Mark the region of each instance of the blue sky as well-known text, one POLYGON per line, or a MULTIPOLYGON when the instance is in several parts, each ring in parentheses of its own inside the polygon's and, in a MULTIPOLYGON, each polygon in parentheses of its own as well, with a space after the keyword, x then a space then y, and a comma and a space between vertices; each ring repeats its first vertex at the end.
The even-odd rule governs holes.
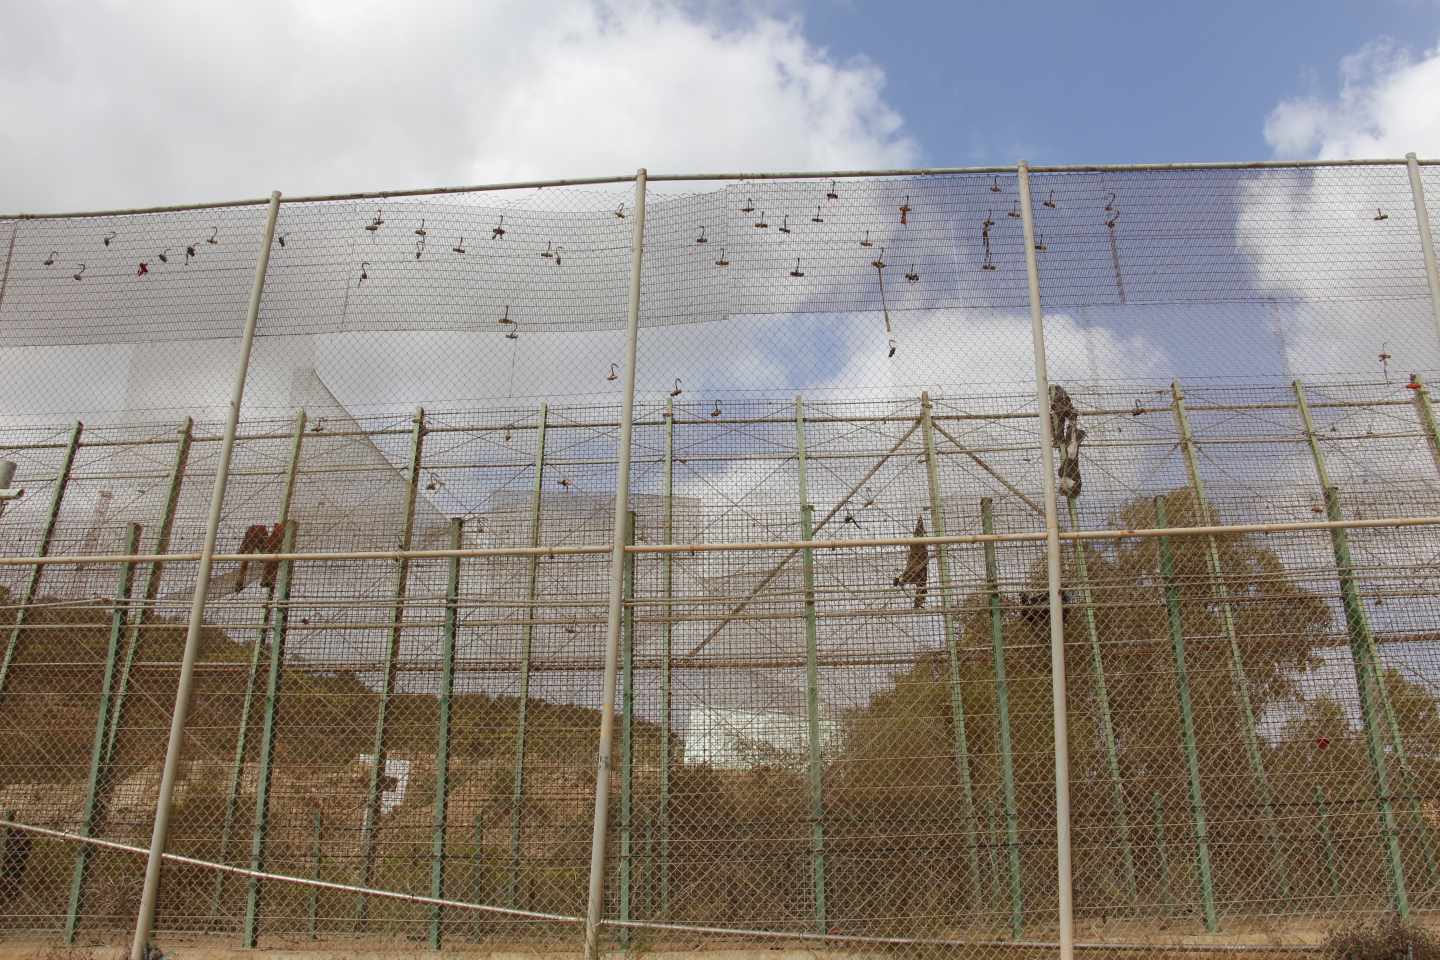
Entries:
POLYGON ((1298 96, 1334 97, 1337 86, 1336 63, 1380 36, 1431 47, 1440 36, 1440 4, 1402 0, 1366 2, 1234 2, 1176 3, 1036 0, 1024 5, 931 2, 922 4, 810 3, 804 10, 806 34, 841 57, 867 55, 886 70, 888 100, 903 113, 928 165, 1011 163, 1021 155, 1034 162, 1144 162, 1257 159, 1271 153, 1263 134, 1266 117, 1277 101, 1298 96))

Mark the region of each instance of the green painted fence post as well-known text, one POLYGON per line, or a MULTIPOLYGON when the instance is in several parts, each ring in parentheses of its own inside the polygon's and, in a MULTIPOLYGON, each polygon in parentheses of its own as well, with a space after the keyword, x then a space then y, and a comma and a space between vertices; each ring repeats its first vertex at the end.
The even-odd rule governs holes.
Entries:
MULTIPOLYGON (((74 461, 83 430, 83 424, 77 421, 71 429, 60 467, 55 478, 46 521, 35 554, 40 557, 47 556, 53 539, 74 461)), ((8 685, 8 681, 29 611, 35 601, 47 564, 35 564, 32 569, 21 596, 3 656, 0 660, 0 701, 4 698, 8 685)))
MULTIPOLYGON (((269 671, 265 696, 256 790, 256 803, 249 868, 257 872, 265 869, 266 844, 270 811, 270 792, 274 770, 274 754, 284 669, 286 637, 290 610, 289 598, 293 574, 293 561, 283 560, 278 564, 274 611, 271 620, 269 671)), ((261 903, 261 880, 253 876, 248 883, 243 939, 244 947, 253 948, 257 945, 261 903)), ((284 528, 281 552, 294 552, 297 525, 290 523, 284 528)))
MULTIPOLYGON (((1179 588, 1175 581, 1174 561, 1168 537, 1158 537, 1160 573, 1163 582, 1168 624, 1175 666, 1175 679, 1179 698, 1183 743, 1186 762, 1194 832, 1198 855, 1203 916, 1206 930, 1213 933, 1218 930, 1205 804, 1203 799, 1181 609, 1179 588)), ((1154 499, 1156 527, 1168 528, 1164 498, 1160 496, 1154 499)))
MULTIPOLYGON (((812 866, 814 917, 817 933, 828 933, 823 785, 823 765, 818 668, 818 635, 815 599, 813 549, 802 547, 802 573, 804 597, 804 630, 806 650, 806 685, 808 762, 807 766, 810 798, 810 850, 812 866)), ((798 492, 801 504, 800 539, 810 541, 813 534, 813 505, 809 503, 806 470, 806 449, 803 401, 798 395, 795 399, 795 416, 798 476, 798 492)))
MULTIPOLYGON (((1234 613, 1221 564, 1218 542, 1213 534, 1206 537, 1207 561, 1213 595, 1220 609, 1222 628, 1228 645, 1232 684, 1238 702, 1246 755, 1261 803, 1266 838, 1270 850, 1271 864, 1282 902, 1289 899, 1290 890, 1285 850, 1279 831, 1273 793, 1264 765, 1248 678, 1236 630, 1234 613)), ((1172 381, 1173 411, 1191 489, 1200 513, 1199 522, 1206 525, 1217 525, 1217 519, 1208 502, 1204 482, 1199 472, 1197 451, 1179 381, 1172 381)))
MULTIPOLYGON (((434 811, 432 836, 430 896, 438 900, 445 897, 445 844, 449 782, 451 726, 458 625, 458 611, 461 558, 453 555, 447 562, 448 571, 445 612, 444 616, 441 688, 439 692, 434 811)), ((431 905, 429 940, 432 951, 441 947, 443 920, 443 906, 431 905)), ((448 547, 453 550, 462 549, 464 519, 452 518, 450 522, 448 547)))
MULTIPOLYGON (((659 852, 659 915, 663 920, 669 917, 669 878, 670 794, 672 718, 673 574, 673 555, 666 553, 661 556, 661 569, 663 600, 663 618, 660 628, 661 656, 658 808, 659 852)), ((663 473, 664 521, 663 537, 666 544, 674 543, 673 465, 674 461, 674 422, 673 399, 667 397, 665 421, 665 448, 663 473)))
MULTIPOLYGON (((1020 939, 1023 932, 1023 891, 1021 877, 1020 848, 1009 709, 1009 696, 1004 647, 1003 622, 998 581, 998 565, 996 545, 993 541, 986 541, 983 546, 996 691, 996 705, 1004 805, 1011 913, 1011 934, 1014 939, 1020 939)), ((993 503, 990 497, 981 498, 982 533, 994 535, 993 503)))
MULTIPOLYGON (((633 800, 634 707, 635 703, 634 668, 635 621, 634 605, 635 587, 634 554, 626 554, 623 571, 623 597, 621 668, 622 672, 621 765, 619 888, 619 920, 623 923, 632 920, 633 883, 634 879, 632 830, 633 800)), ((635 541, 635 512, 627 512, 624 543, 632 546, 635 541)), ((628 947, 632 935, 628 927, 620 927, 618 936, 622 945, 628 947)))
MULTIPOLYGON (((957 599, 953 594, 949 575, 947 546, 939 545, 936 551, 940 587, 939 591, 947 653, 954 757, 961 784, 961 807, 959 814, 965 830, 967 863, 974 901, 979 902, 983 895, 977 846, 976 806, 974 796, 962 686, 962 670, 959 646, 963 626, 952 611, 957 599)), ((931 400, 927 392, 920 396, 922 441, 924 446, 932 528, 935 536, 945 536, 944 502, 935 447, 931 400)), ((1021 904, 1018 889, 1012 877, 1012 922, 1017 922, 1021 904)), ((1007 712, 999 718, 1003 743, 1009 742, 1009 720, 1007 712)), ((1013 776, 1012 790, 1007 799, 1007 820, 1013 812, 1013 776)))
MULTIPOLYGON (((99 818, 102 795, 102 780, 106 775, 104 764, 108 722, 122 638, 125 628, 134 571, 134 562, 123 562, 121 567, 111 614, 110 628, 96 717, 96 725, 80 827, 81 837, 92 838, 99 818)), ((69 898, 64 936, 66 943, 74 944, 81 912, 87 872, 95 850, 89 843, 79 843, 77 848, 69 898)), ((124 553, 134 555, 138 549, 141 529, 139 524, 132 523, 127 526, 124 553)))
MULTIPOLYGON (((1133 848, 1125 794, 1118 758, 1118 751, 1095 612, 1094 598, 1089 580, 1083 541, 1074 541, 1074 571, 1090 653, 1090 660, 1102 736, 1106 754, 1106 766, 1110 786, 1111 804, 1120 845, 1121 867, 1129 903, 1132 909, 1138 909, 1138 896, 1133 848)), ((1075 498, 1066 498, 1070 530, 1080 528, 1075 498)))
MULTIPOLYGON (((1354 569, 1345 528, 1336 526, 1330 533, 1351 651, 1363 728, 1375 783, 1382 839, 1389 866, 1393 906, 1403 919, 1409 916, 1408 894, 1389 779, 1385 738, 1376 716, 1375 699, 1388 700, 1374 651, 1373 639, 1361 597, 1354 579, 1354 569)), ((1299 415, 1321 487, 1327 519, 1337 523, 1343 519, 1338 493, 1330 483, 1303 386, 1297 379, 1293 384, 1299 415)), ((1396 737, 1397 758, 1404 747, 1396 737)))
MULTIPOLYGON (((261 658, 270 625, 275 589, 274 583, 266 589, 261 614, 261 627, 252 644, 237 731, 235 748, 222 823, 220 845, 217 862, 227 862, 235 818, 238 814, 239 796, 243 778, 254 697, 258 682, 261 658)), ((287 526, 296 483, 307 414, 302 410, 297 413, 292 431, 290 457, 276 522, 287 526)), ((210 913, 212 920, 218 916, 227 879, 226 872, 217 871, 214 877, 210 913)), ((171 493, 178 493, 178 486, 174 486, 171 493)))
MULTIPOLYGON (((513 909, 519 907, 519 885, 523 831, 523 812, 528 725, 529 686, 540 556, 533 554, 528 559, 528 575, 526 620, 522 628, 521 653, 517 695, 517 721, 510 815, 510 857, 508 887, 508 905, 513 909)), ((536 448, 528 545, 534 547, 540 546, 548 405, 541 403, 536 431, 536 448)))
MULTIPOLYGON (((389 708, 394 689, 400 645, 404 627, 406 594, 408 588, 409 560, 402 557, 396 561, 387 648, 372 754, 373 759, 363 816, 358 887, 367 888, 373 881, 376 837, 379 833, 387 755, 389 708)), ((398 545, 400 551, 409 551, 412 545, 416 501, 422 468, 425 427, 424 409, 417 409, 413 421, 404 501, 402 507, 402 527, 398 545)), ((355 923, 357 929, 363 929, 368 917, 368 899, 363 892, 356 898, 355 923)))

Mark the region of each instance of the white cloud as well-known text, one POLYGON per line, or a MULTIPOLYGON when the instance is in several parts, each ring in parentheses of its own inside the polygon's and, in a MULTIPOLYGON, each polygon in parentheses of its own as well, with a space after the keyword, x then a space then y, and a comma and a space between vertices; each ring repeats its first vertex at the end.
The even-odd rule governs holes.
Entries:
POLYGON ((0 144, 8 168, 0 183, 0 210, 74 209, 257 196, 275 187, 292 194, 631 172, 639 165, 671 172, 742 168, 821 168, 906 165, 918 157, 899 114, 884 101, 884 72, 865 60, 839 61, 807 39, 801 21, 753 11, 721 16, 670 0, 559 0, 545 4, 426 3, 423 15, 378 2, 286 4, 271 0, 230 7, 161 0, 141 5, 114 3, 72 9, 63 4, 30 4, 12 10, 0 43, 0 144))
POLYGON ((1440 47, 1433 48, 1416 57, 1384 38, 1368 44, 1340 61, 1340 90, 1334 99, 1303 97, 1281 101, 1268 116, 1263 134, 1277 157, 1331 159, 1397 157, 1411 151, 1430 157, 1440 156, 1440 110, 1436 109, 1436 90, 1440 88, 1440 47))

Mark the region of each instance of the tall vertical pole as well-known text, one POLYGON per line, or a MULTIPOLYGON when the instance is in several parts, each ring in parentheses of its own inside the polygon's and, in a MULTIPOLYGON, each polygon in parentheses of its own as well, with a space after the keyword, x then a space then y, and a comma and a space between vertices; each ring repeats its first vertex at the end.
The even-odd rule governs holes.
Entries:
POLYGON ((623 600, 624 536, 628 506, 636 362, 645 216, 646 172, 642 167, 636 174, 630 278, 628 293, 626 345, 619 438, 617 448, 616 496, 612 529, 606 642, 601 695, 601 717, 597 748, 594 814, 584 950, 584 960, 597 960, 598 940, 604 901, 604 881, 608 819, 609 774, 613 741, 615 693, 623 600))
POLYGON ((196 575, 196 585, 189 619, 164 767, 156 803, 156 813, 139 908, 130 951, 131 960, 145 960, 145 953, 153 922, 163 854, 167 837, 177 770, 192 689, 195 663, 199 649, 204 613, 235 438, 279 207, 280 192, 271 193, 266 223, 261 240, 242 338, 239 360, 211 498, 210 509, 196 575))
MULTIPOLYGON (((1094 598, 1089 580, 1083 540, 1074 543, 1074 569, 1090 653, 1090 660, 1110 787, 1111 799, 1120 846, 1121 864, 1129 902, 1132 909, 1138 907, 1138 897, 1134 856, 1125 792, 1119 764, 1117 744, 1095 611, 1094 598)), ((1080 527, 1075 497, 1066 500, 1070 530, 1075 531, 1080 527)))
POLYGON ((1427 385, 1418 377, 1413 377, 1416 409, 1424 431, 1426 443, 1430 450, 1437 472, 1440 473, 1440 427, 1437 422, 1427 385))
POLYGON ((1427 207, 1423 182, 1416 153, 1406 153, 1406 158, 1418 230, 1429 290, 1433 318, 1438 338, 1440 336, 1440 277, 1427 207))
MULTIPOLYGON (((438 724, 435 766, 436 776, 432 838, 430 896, 437 900, 445 898, 445 839, 449 785, 451 721, 458 628, 458 610, 461 560, 457 555, 449 559, 444 619, 441 684, 438 701, 438 724)), ((440 950, 443 924, 443 907, 437 904, 431 907, 429 942, 432 950, 440 950)), ((464 521, 460 518, 452 518, 449 527, 449 549, 461 550, 464 521)))
MULTIPOLYGON (((72 427, 59 469, 55 478, 46 521, 36 551, 36 556, 43 557, 47 555, 52 544, 72 468, 83 430, 83 424, 77 421, 72 427)), ((36 598, 47 564, 36 564, 32 569, 23 592, 0 664, 0 700, 4 697, 11 671, 30 608, 36 598)))
MULTIPOLYGON (((1363 602, 1354 579, 1354 570, 1346 529, 1336 526, 1330 533, 1351 651, 1363 728, 1375 783, 1382 840, 1389 864, 1393 905, 1402 918, 1409 915, 1408 896, 1390 785, 1385 738, 1375 711, 1375 698, 1385 698, 1383 675, 1378 675, 1378 663, 1373 648, 1373 640, 1363 602)), ((1327 519, 1337 523, 1343 518, 1338 493, 1330 482, 1303 385, 1297 379, 1293 384, 1300 418, 1322 491, 1327 519)), ((1398 757, 1404 748, 1397 735, 1395 744, 1398 757)))
MULTIPOLYGON (((1193 824, 1199 864, 1203 919, 1208 932, 1218 931, 1206 811, 1203 798, 1191 692, 1186 654, 1180 593, 1175 576, 1173 556, 1168 536, 1158 538, 1159 562, 1174 662, 1193 824)), ((1162 529, 1168 527, 1164 497, 1158 496, 1154 499, 1155 525, 1162 529)))
MULTIPOLYGON (((107 766, 114 761, 117 738, 122 727, 130 680, 144 637, 142 629, 158 597, 164 570, 163 562, 149 563, 140 602, 130 615, 124 658, 119 678, 107 740, 105 759, 107 766)), ((162 554, 168 551, 181 489, 193 439, 193 420, 187 416, 178 429, 177 442, 167 483, 166 499, 163 505, 152 552, 162 554)), ((217 872, 217 880, 225 875, 217 872)))
MULTIPOLYGON (((274 776, 274 753, 278 727, 287 631, 290 608, 289 598, 293 575, 293 560, 281 560, 277 570, 274 611, 270 619, 269 666, 264 708, 256 786, 256 800, 249 869, 262 872, 265 868, 270 808, 270 791, 274 776)), ((252 876, 248 883, 242 943, 250 949, 257 945, 261 903, 261 880, 252 876)), ((281 552, 292 553, 296 537, 295 523, 284 528, 281 552)))
MULTIPOLYGON (((101 782, 105 774, 104 762, 107 727, 121 641, 124 632, 134 570, 133 562, 123 562, 112 608, 109 636, 97 710, 95 733, 80 826, 81 837, 90 838, 97 825, 102 794, 101 782)), ((80 916, 87 871, 95 850, 89 843, 79 843, 77 847, 64 934, 66 943, 74 943, 80 916)), ((133 523, 128 525, 124 553, 133 554, 138 550, 141 526, 133 523)))
POLYGON ((1073 960, 1074 944, 1068 725, 1058 514, 1053 441, 1049 411, 1049 390, 1044 329, 1028 163, 1021 160, 1017 172, 1028 282, 1043 477, 1050 623, 1053 730, 1054 734, 1057 849, 1057 889, 1059 940, 1059 960, 1073 960))
MULTIPOLYGON (((633 773, 635 684, 634 676, 635 611, 633 606, 635 585, 633 553, 625 557, 624 586, 625 605, 622 624, 622 692, 620 841, 619 884, 619 920, 628 923, 632 918, 634 868, 633 863, 633 773)), ((626 545, 633 545, 635 536, 635 513, 630 510, 627 514, 626 545)), ((630 932, 628 927, 621 927, 620 934, 622 946, 629 946, 630 932)))
MULTIPOLYGON (((967 860, 973 896, 978 903, 983 894, 977 847, 977 816, 971 772, 963 695, 960 649, 962 626, 952 611, 958 600, 951 592, 947 546, 941 543, 936 549, 940 588, 938 592, 943 617, 949 673, 949 685, 952 720, 953 751, 961 783, 961 808, 959 812, 966 835, 967 860)), ((931 400, 927 391, 921 394, 921 429, 925 455, 932 527, 935 536, 945 536, 944 503, 935 448, 931 400)), ((1009 742, 1009 713, 1002 713, 999 719, 1003 751, 1009 742)), ((1012 922, 1020 908, 1017 890, 1012 887, 1012 922)), ((1009 763, 1008 753, 1002 757, 1002 767, 1009 763)), ((1013 813, 1013 804, 1007 804, 1007 817, 1013 813)))
MULTIPOLYGON (((408 588, 409 560, 401 556, 396 562, 388 635, 387 651, 372 751, 373 760, 362 823, 360 887, 370 887, 373 875, 376 843, 383 802, 382 785, 387 764, 388 725, 390 701, 393 696, 405 614, 405 600, 408 588)), ((424 409, 417 409, 413 417, 408 471, 403 505, 399 550, 408 551, 412 546, 415 510, 423 459, 423 446, 426 430, 424 409)), ((362 928, 367 919, 368 903, 366 895, 360 892, 356 901, 356 925, 362 928)))
MULTIPOLYGON (((236 743, 222 824, 218 862, 226 863, 235 819, 238 813, 239 794, 243 779, 253 701, 258 682, 261 654, 265 647, 271 620, 275 588, 273 583, 264 590, 266 594, 262 610, 261 627, 252 645, 237 731, 236 743)), ((306 421, 304 410, 297 412, 292 434, 289 464, 282 490, 277 520, 283 529, 287 525, 297 477, 306 421)), ((228 873, 216 870, 213 883, 210 918, 218 916, 228 873)), ((172 495, 178 492, 178 486, 172 486, 172 495)))
MULTIPOLYGON (((673 606, 673 556, 666 552, 661 559, 661 570, 663 598, 663 617, 660 629, 661 657, 658 810, 659 855, 658 874, 659 896, 659 917, 667 920, 669 913, 669 850, 672 699, 672 684, 673 606)), ((674 419, 673 400, 667 397, 665 424, 666 432, 663 477, 664 543, 674 543, 673 467, 674 457, 674 419)))
POLYGON ((0 307, 2 309, 8 284, 8 277, 13 256, 13 251, 18 233, 18 223, 12 225, 11 234, 8 241, 7 250, 3 271, 0 275, 0 307))
MULTIPOLYGON (((1023 932, 1023 891, 1021 879, 1020 847, 1009 708, 1009 693, 1004 650, 1003 621, 1000 600, 997 550, 994 541, 986 541, 983 548, 996 690, 996 704, 1006 831, 1006 841, 1011 909, 1011 933, 1013 938, 1019 940, 1023 932)), ((990 497, 981 498, 982 533, 989 535, 994 533, 993 503, 990 497)))
MULTIPOLYGON (((809 791, 810 795, 810 846, 816 932, 827 933, 826 870, 823 790, 823 758, 821 748, 820 705, 818 669, 818 636, 815 600, 813 550, 807 547, 802 549, 802 573, 804 604, 804 628, 806 648, 806 699, 809 791)), ((797 482, 801 511, 800 536, 803 541, 811 541, 813 534, 813 505, 809 503, 806 464, 805 424, 802 399, 797 395, 795 405, 798 476, 797 482)))
MULTIPOLYGON (((520 878, 527 741, 530 672, 540 557, 532 553, 528 559, 528 579, 526 616, 522 631, 517 696, 517 718, 510 818, 510 857, 508 891, 508 903, 511 908, 519 907, 519 882, 520 878)), ((548 406, 543 401, 540 406, 536 431, 536 447, 528 543, 532 548, 540 545, 542 529, 542 512, 548 406)))
MULTIPOLYGON (((1221 563, 1218 542, 1214 534, 1206 537, 1206 554, 1212 592, 1219 608, 1222 629, 1228 645, 1232 684, 1240 707, 1242 731, 1247 759, 1261 804, 1264 821, 1263 827, 1270 850, 1272 870, 1281 900, 1289 899, 1289 881, 1284 846, 1279 832, 1273 793, 1263 761, 1248 677, 1236 630, 1234 612, 1221 563)), ((1203 480, 1199 472, 1197 451, 1186 409, 1184 396, 1178 381, 1172 381, 1172 403, 1181 449, 1193 495, 1200 513, 1198 522, 1212 526, 1218 523, 1208 501, 1203 480)))

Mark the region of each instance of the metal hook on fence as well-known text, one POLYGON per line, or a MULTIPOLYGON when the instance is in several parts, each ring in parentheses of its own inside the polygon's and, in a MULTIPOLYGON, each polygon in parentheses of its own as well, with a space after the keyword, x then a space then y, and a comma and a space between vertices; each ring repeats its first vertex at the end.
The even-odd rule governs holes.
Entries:
POLYGON ((671 398, 682 394, 681 383, 680 378, 675 378, 674 385, 670 393, 671 398))
POLYGON ((195 258, 197 256, 194 244, 186 245, 185 260, 185 265, 188 265, 191 259, 195 258))
POLYGON ((105 234, 102 238, 103 243, 106 247, 110 246, 112 240, 114 240, 118 235, 116 231, 112 230, 105 234))
POLYGON ((709 415, 713 418, 719 418, 722 414, 720 402, 717 398, 714 402, 714 405, 709 415))
POLYGON ((810 220, 814 223, 823 223, 824 219, 821 215, 821 206, 817 204, 816 213, 810 220))
POLYGON ((210 237, 206 239, 206 243, 210 245, 217 245, 218 243, 217 239, 218 233, 218 226, 212 227, 212 233, 210 237))
POLYGON ((709 242, 705 235, 706 227, 702 225, 700 227, 700 231, 699 235, 695 241, 696 244, 705 244, 709 242))
POLYGON ((369 261, 361 261, 361 271, 357 287, 364 282, 368 278, 368 274, 367 270, 369 261))
POLYGON ((445 485, 433 471, 427 471, 429 478, 426 487, 426 491, 436 491, 445 485))
POLYGON ((1381 221, 1389 219, 1389 214, 1384 213, 1382 209, 1377 208, 1377 212, 1373 219, 1375 221, 1381 221))
POLYGON ((882 270, 887 266, 883 259, 885 251, 885 247, 881 245, 879 254, 875 260, 871 261, 871 265, 878 270, 882 270))
POLYGON ((58 251, 52 250, 49 254, 46 260, 43 261, 43 265, 47 266, 53 266, 55 263, 58 255, 58 251))
POLYGON ((873 246, 873 242, 870 240, 869 233, 868 229, 859 245, 866 248, 873 246))
POLYGON ((168 255, 170 248, 166 248, 157 255, 160 262, 164 263, 168 263, 168 255))
POLYGON ((86 264, 82 263, 78 265, 78 271, 73 276, 73 280, 80 281, 86 270, 86 264))
POLYGON ((759 219, 755 222, 754 227, 763 229, 768 228, 768 224, 765 220, 765 214, 762 210, 759 215, 759 219))
POLYGON ((516 322, 508 317, 509 306, 505 305, 501 318, 499 318, 497 322, 502 325, 512 325, 516 322))
POLYGON ((276 235, 276 241, 283 250, 286 246, 286 238, 289 234, 281 233, 276 235))
POLYGON ((1054 199, 1054 191, 1051 190, 1047 199, 1041 204, 1048 208, 1055 209, 1057 205, 1054 199))
POLYGON ((614 381, 618 379, 618 365, 612 362, 609 366, 609 370, 605 379, 608 381, 614 381))
POLYGON ((741 213, 752 213, 756 209, 753 204, 753 198, 747 198, 746 202, 743 207, 739 208, 741 213))
POLYGON ((911 210, 909 203, 909 195, 907 195, 903 204, 899 207, 900 219, 900 225, 908 225, 908 215, 911 210))
POLYGON ((897 342, 893 339, 888 339, 888 357, 893 358, 897 351, 897 342))
POLYGON ((912 262, 911 270, 904 275, 908 282, 919 282, 920 277, 915 268, 915 266, 912 262))
POLYGON ((1105 225, 1109 228, 1113 230, 1120 216, 1120 212, 1117 207, 1116 209, 1114 209, 1111 217, 1105 221, 1105 225))
POLYGON ((383 217, 383 208, 377 208, 377 213, 374 219, 368 224, 364 226, 365 230, 372 233, 376 232, 384 222, 383 217))
POLYGON ((795 267, 789 274, 792 277, 797 278, 801 278, 805 276, 805 273, 800 270, 800 258, 797 257, 795 267))
POLYGON ((416 249, 415 256, 416 260, 420 260, 424 251, 426 243, 425 239, 422 237, 416 241, 415 245, 416 249))
POLYGON ((505 335, 506 340, 518 340, 518 333, 516 328, 512 322, 512 325, 505 335))
POLYGON ((788 226, 788 215, 784 215, 782 218, 782 224, 780 228, 778 228, 779 232, 789 234, 792 232, 788 226))
POLYGON ((731 262, 726 258, 725 249, 722 247, 720 258, 715 261, 715 264, 720 267, 727 267, 731 262))
POLYGON ((838 194, 836 191, 837 180, 832 180, 830 189, 826 194, 826 199, 831 200, 838 200, 838 194))
POLYGON ((562 262, 562 258, 563 246, 556 246, 553 261, 554 265, 560 266, 562 262))
POLYGON ((987 242, 984 250, 984 254, 981 269, 985 271, 994 271, 997 269, 993 261, 991 251, 987 242))
POLYGON ((1034 245, 1034 249, 1038 252, 1044 252, 1048 249, 1043 240, 1043 234, 1037 233, 1034 245))
POLYGON ((538 255, 542 258, 550 259, 554 256, 553 247, 553 241, 547 241, 547 248, 538 255))
POLYGON ((1002 189, 998 182, 998 175, 992 175, 992 184, 989 191, 993 193, 998 193, 1002 192, 1002 189))
POLYGON ((492 239, 503 239, 506 232, 503 226, 504 216, 500 215, 497 225, 492 230, 492 239))
POLYGON ((139 261, 136 277, 144 277, 149 272, 147 263, 143 261, 139 261))
POLYGON ((568 491, 573 486, 573 482, 568 478, 560 478, 557 482, 557 484, 568 491))
POLYGON ((414 232, 416 236, 423 237, 427 236, 427 232, 425 228, 425 220, 423 217, 420 222, 420 225, 414 232))
POLYGON ((456 246, 452 248, 452 252, 459 254, 465 254, 466 252, 464 246, 464 237, 462 234, 456 246))
POLYGON ((993 210, 988 210, 986 219, 982 223, 982 228, 986 236, 988 236, 988 231, 990 227, 994 225, 993 216, 993 210))
POLYGON ((1103 209, 1108 212, 1113 210, 1116 198, 1116 194, 1110 191, 1107 195, 1107 202, 1103 209))
POLYGON ((1015 219, 1021 219, 1022 215, 1018 208, 1018 200, 1013 203, 1010 211, 1007 211, 1007 217, 1015 219))
POLYGON ((866 508, 874 506, 876 502, 876 498, 870 485, 866 485, 863 489, 866 496, 862 506, 866 508))
POLYGON ((620 219, 624 219, 626 215, 624 211, 624 204, 625 203, 621 202, 615 212, 615 216, 620 219))
POLYGON ((1387 383, 1391 381, 1388 373, 1388 361, 1393 357, 1388 351, 1388 341, 1382 343, 1381 351, 1378 356, 1379 362, 1382 368, 1382 373, 1387 383))

